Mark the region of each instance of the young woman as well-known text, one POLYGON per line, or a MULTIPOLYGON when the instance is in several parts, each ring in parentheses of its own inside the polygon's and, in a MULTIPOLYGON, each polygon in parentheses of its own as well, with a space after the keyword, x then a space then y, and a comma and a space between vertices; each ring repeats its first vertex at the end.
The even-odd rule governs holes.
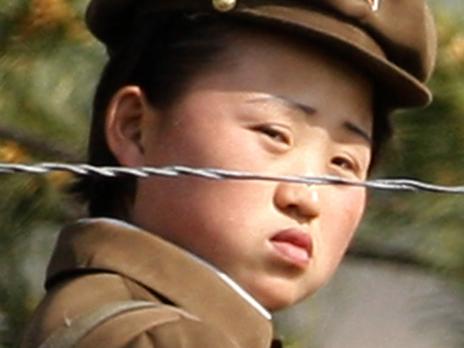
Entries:
MULTIPOLYGON (((345 0, 295 1, 260 0, 168 1, 92 0, 87 18, 90 29, 107 46, 110 58, 97 89, 88 161, 95 165, 152 166, 185 165, 196 167, 213 167, 277 175, 335 175, 355 180, 365 180, 389 132, 387 115, 396 108, 426 105, 431 97, 424 83, 433 68, 435 53, 434 25, 424 0, 390 1, 345 0)), ((63 229, 47 272, 47 294, 37 311, 24 339, 23 347, 270 347, 272 340, 271 313, 311 295, 326 283, 337 267, 359 223, 365 207, 366 191, 358 187, 250 181, 213 181, 197 178, 130 178, 105 179, 95 178, 83 182, 81 188, 89 203, 89 217, 63 229)))

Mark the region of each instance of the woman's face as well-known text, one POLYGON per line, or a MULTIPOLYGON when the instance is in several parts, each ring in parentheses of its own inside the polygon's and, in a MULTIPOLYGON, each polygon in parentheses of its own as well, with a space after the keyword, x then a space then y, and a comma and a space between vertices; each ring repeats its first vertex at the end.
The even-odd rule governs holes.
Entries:
MULTIPOLYGON (((230 53, 225 54, 223 69, 219 66, 196 77, 182 97, 166 112, 150 107, 140 137, 144 165, 161 166, 177 164, 198 167, 213 167, 275 175, 336 175, 351 179, 365 179, 371 157, 372 91, 369 81, 344 62, 313 47, 289 42, 283 38, 262 34, 235 37, 230 53)), ((131 217, 134 223, 198 255, 228 274, 269 310, 275 310, 292 304, 320 288, 332 275, 344 254, 363 213, 366 196, 364 188, 330 185, 312 186, 291 183, 250 181, 215 181, 185 177, 181 178, 152 178, 139 180, 131 217)))

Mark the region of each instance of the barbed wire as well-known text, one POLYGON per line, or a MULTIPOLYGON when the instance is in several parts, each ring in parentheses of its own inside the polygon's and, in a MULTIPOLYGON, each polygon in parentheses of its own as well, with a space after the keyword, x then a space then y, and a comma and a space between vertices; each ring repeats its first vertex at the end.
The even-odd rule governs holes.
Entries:
POLYGON ((450 186, 436 185, 415 180, 402 178, 384 179, 376 179, 364 181, 351 180, 335 176, 284 176, 260 174, 242 171, 221 169, 217 168, 198 168, 177 165, 162 167, 125 167, 95 166, 87 164, 50 163, 20 164, 0 163, 0 174, 13 174, 18 173, 33 174, 37 175, 42 174, 46 174, 53 171, 65 171, 81 176, 100 176, 112 178, 123 176, 130 176, 139 178, 143 178, 152 176, 169 177, 180 177, 191 176, 213 180, 247 180, 270 181, 298 183, 310 185, 344 185, 362 187, 379 190, 400 191, 417 191, 452 194, 464 194, 464 186, 450 186))

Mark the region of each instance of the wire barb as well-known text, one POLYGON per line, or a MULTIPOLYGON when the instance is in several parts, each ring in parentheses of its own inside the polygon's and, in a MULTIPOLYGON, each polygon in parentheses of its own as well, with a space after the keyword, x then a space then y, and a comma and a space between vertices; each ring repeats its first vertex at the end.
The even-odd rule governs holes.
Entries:
POLYGON ((453 194, 464 194, 464 186, 450 186, 436 185, 410 179, 399 178, 395 179, 376 179, 364 181, 351 180, 335 176, 283 176, 260 174, 242 171, 230 170, 215 168, 197 168, 185 166, 147 167, 114 167, 96 166, 85 164, 47 163, 25 164, 20 164, 0 163, 0 174, 11 174, 22 173, 39 175, 40 174, 46 174, 53 171, 66 171, 81 176, 101 176, 110 178, 114 178, 124 176, 130 176, 140 178, 144 178, 152 176, 167 177, 175 178, 189 176, 197 177, 212 180, 246 180, 286 182, 306 184, 309 185, 344 185, 362 187, 376 190, 426 192, 453 194))

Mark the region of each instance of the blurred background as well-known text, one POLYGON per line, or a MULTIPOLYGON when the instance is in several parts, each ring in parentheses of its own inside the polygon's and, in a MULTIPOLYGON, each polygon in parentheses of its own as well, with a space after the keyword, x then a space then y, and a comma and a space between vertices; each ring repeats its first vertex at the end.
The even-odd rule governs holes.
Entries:
MULTIPOLYGON (((291 348, 403 348, 464 348, 464 196, 418 193, 371 192, 367 215, 345 262, 330 285, 313 298, 277 315, 279 331, 291 348)), ((82 16, 87 0, 0 0, 0 162, 15 163, 29 163, 45 161, 80 162, 84 159, 92 96, 105 57, 103 48, 90 36, 83 25, 82 16)), ((72 175, 60 171, 41 176, 19 175, 1 175, 0 183, 0 348, 15 347, 29 315, 44 293, 43 284, 45 268, 60 226, 83 215, 83 208, 64 193, 74 179, 72 175)), ((464 2, 460 0, 436 0, 431 2, 437 17, 440 43, 438 69, 431 84, 436 99, 429 109, 397 114, 393 117, 396 134, 374 177, 406 177, 447 185, 464 184, 464 2)))

